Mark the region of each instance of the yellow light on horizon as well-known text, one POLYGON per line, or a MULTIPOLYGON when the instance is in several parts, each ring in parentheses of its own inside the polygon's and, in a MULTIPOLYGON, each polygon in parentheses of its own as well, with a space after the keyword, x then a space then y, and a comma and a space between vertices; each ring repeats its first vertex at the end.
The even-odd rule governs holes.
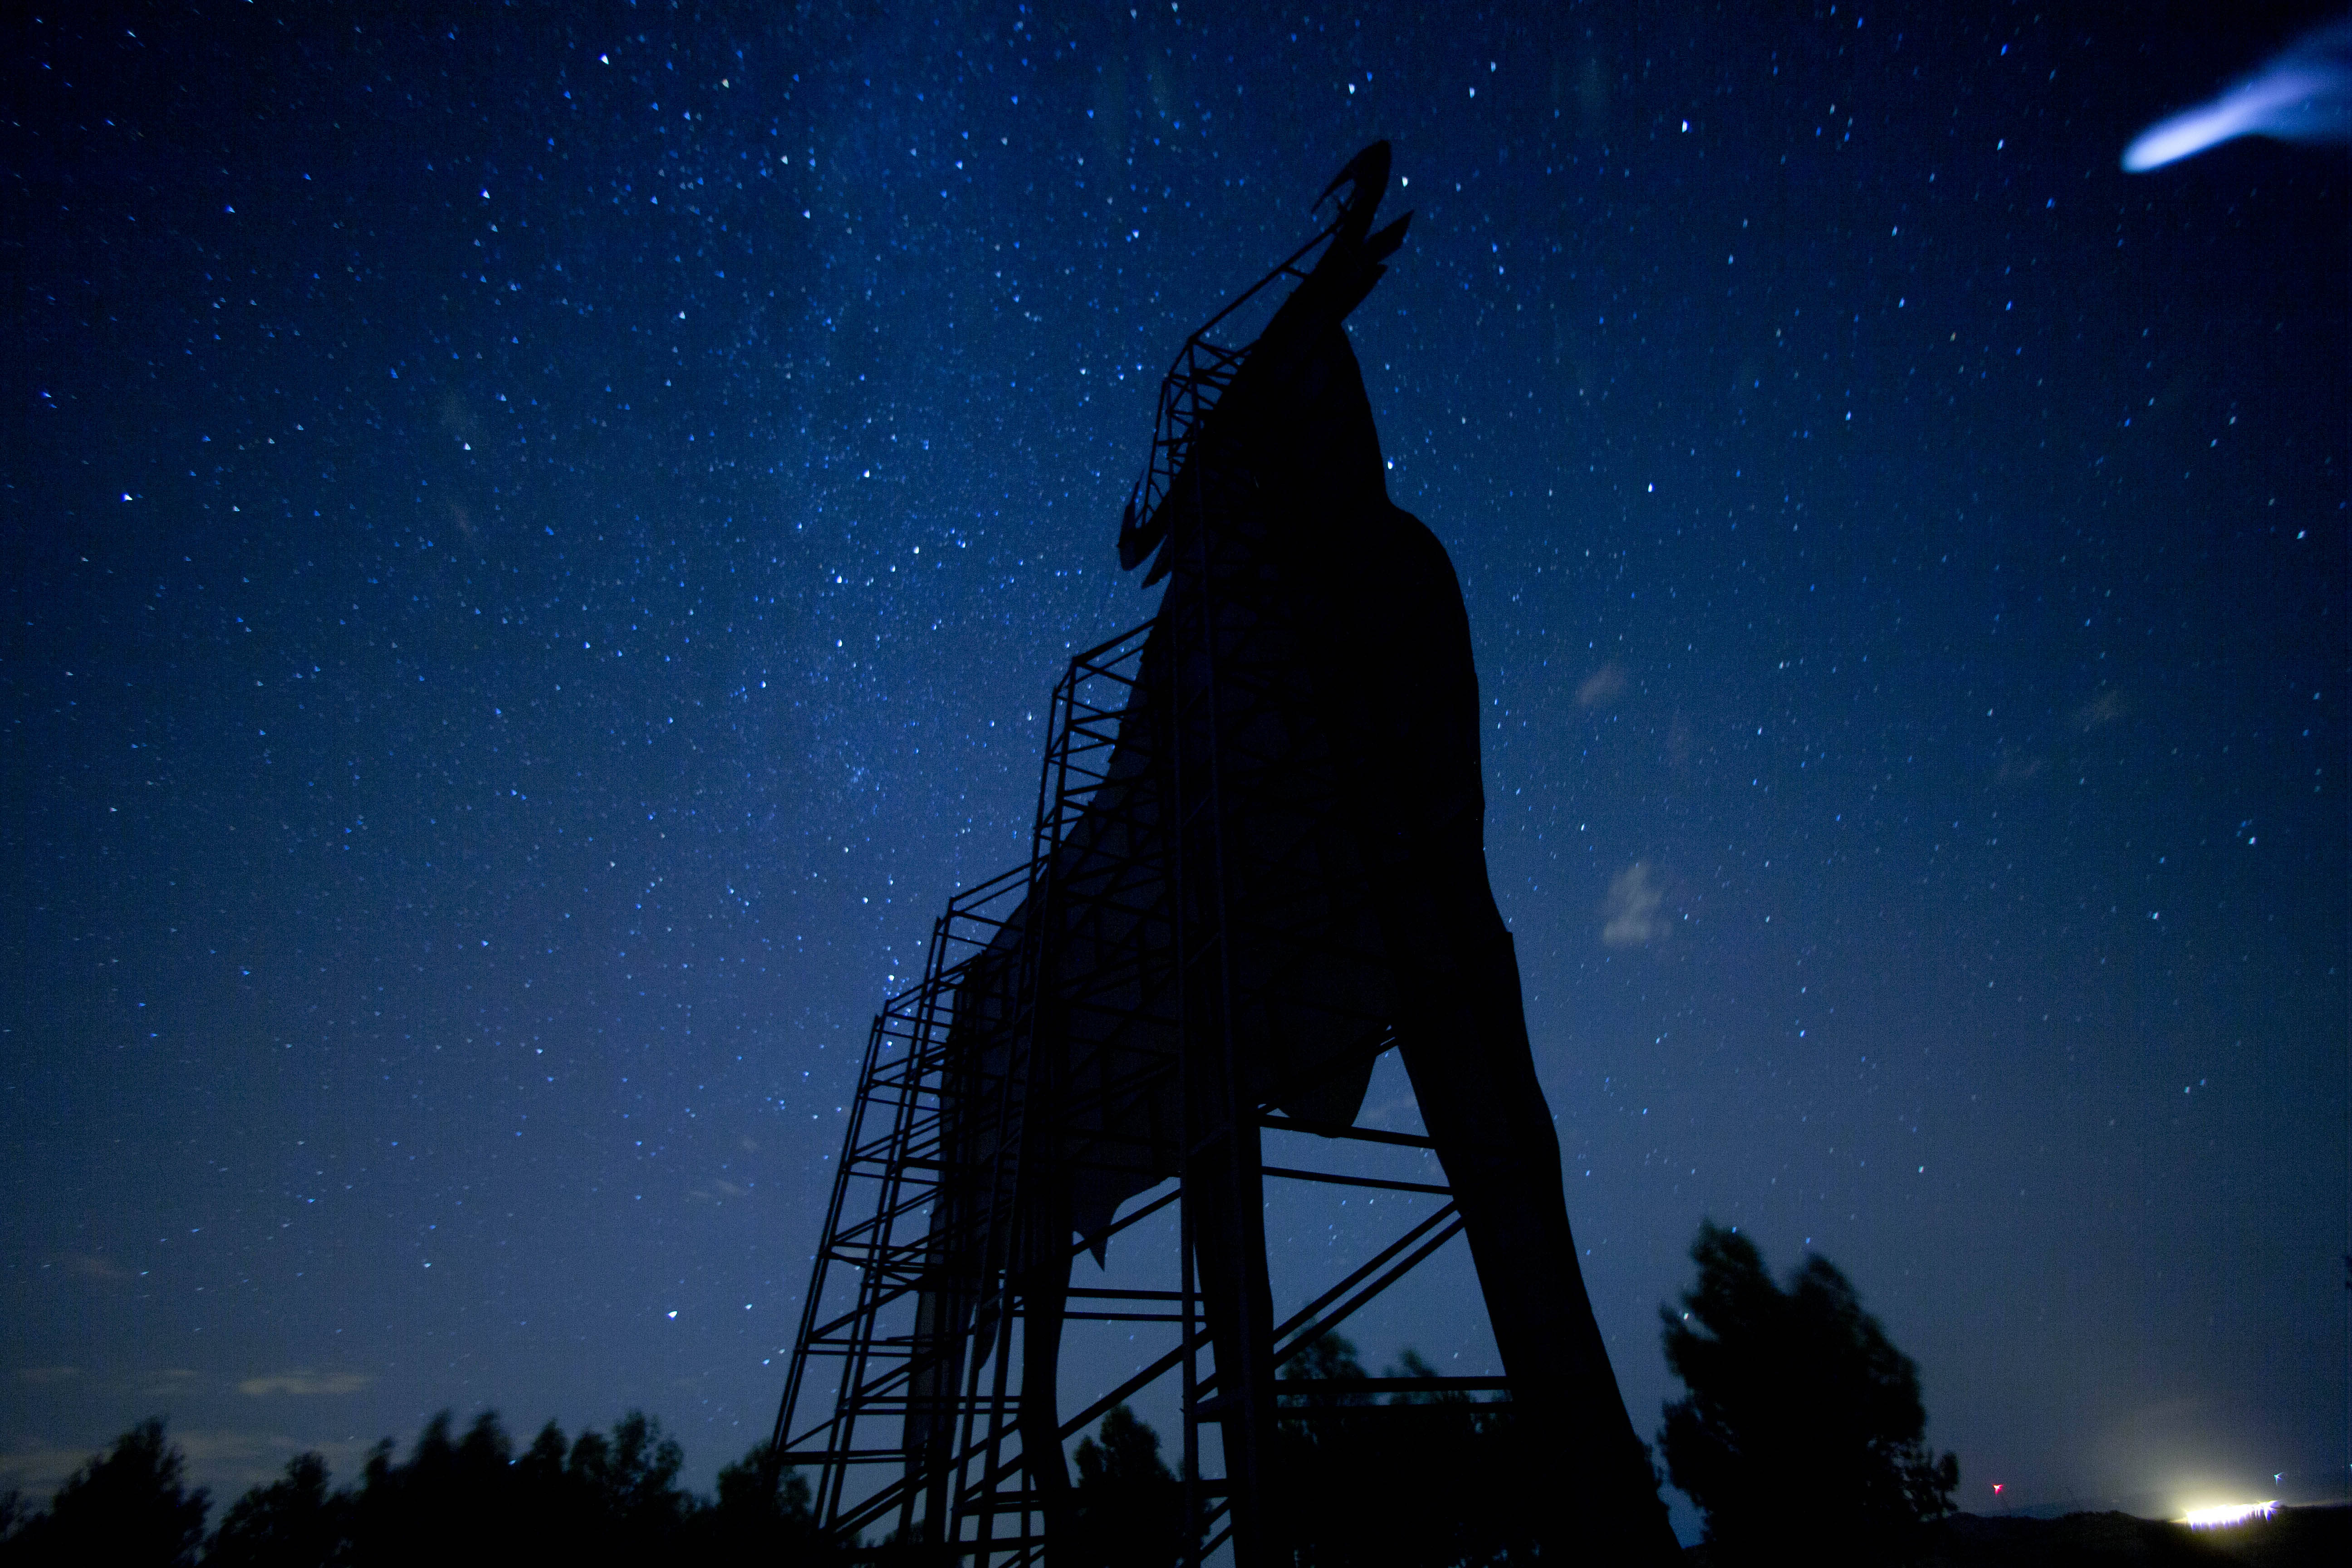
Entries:
POLYGON ((2275 1499, 2260 1502, 2223 1504, 2189 1510, 2180 1521, 2197 1529, 2224 1528, 2271 1517, 2279 1506, 2275 1499))

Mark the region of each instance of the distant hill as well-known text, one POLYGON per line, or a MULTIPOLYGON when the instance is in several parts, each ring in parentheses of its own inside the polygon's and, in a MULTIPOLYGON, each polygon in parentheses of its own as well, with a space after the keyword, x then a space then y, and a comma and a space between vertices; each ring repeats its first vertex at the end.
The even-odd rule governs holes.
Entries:
MULTIPOLYGON (((2168 1568, 2171 1565, 2233 1565, 2237 1568, 2340 1568, 2352 1562, 2352 1505, 2282 1508, 2270 1519, 2220 1530, 2194 1530, 2176 1522, 2145 1519, 2120 1512, 2080 1512, 2052 1519, 1957 1514, 1930 1526, 1912 1568, 2168 1568)), ((1692 1568, 1716 1568, 1713 1553, 1704 1545, 1688 1548, 1684 1558, 1692 1568)), ((1794 1564, 1805 1562, 1801 1550, 1784 1560, 1794 1564)))

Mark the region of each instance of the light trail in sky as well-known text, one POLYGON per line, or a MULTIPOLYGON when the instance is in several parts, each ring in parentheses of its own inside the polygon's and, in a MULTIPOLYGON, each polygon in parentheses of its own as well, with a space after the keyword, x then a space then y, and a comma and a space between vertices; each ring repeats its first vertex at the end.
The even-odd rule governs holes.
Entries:
POLYGON ((2243 136, 2263 135, 2291 142, 2323 142, 2352 141, 2352 20, 2336 22, 2306 34, 2253 74, 2211 100, 2158 122, 2137 137, 2121 155, 2126 172, 2148 172, 2243 136))

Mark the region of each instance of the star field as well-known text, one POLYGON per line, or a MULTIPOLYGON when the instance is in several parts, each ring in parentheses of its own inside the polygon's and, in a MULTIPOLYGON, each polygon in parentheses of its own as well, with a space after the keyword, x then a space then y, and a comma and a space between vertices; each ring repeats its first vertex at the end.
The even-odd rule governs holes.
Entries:
MULTIPOLYGON (((1818 1247, 1920 1363, 1933 1443, 1960 1454, 1962 1507, 2106 1499, 2155 1512, 2190 1483, 2315 1500, 2345 1488, 2347 176, 2344 151, 2244 141, 2146 176, 2118 170, 2122 146, 2326 13, 1953 6, 1262 8, 1152 5, 413 10, 144 5, 7 23, 0 669, 6 919, 0 922, 0 1479, 42 1489, 131 1420, 162 1411, 218 1493, 320 1446, 338 1466, 445 1405, 597 1425, 640 1405, 677 1433, 700 1479, 766 1435, 871 1012, 914 978, 945 899, 1024 856, 1049 689, 1066 658, 1151 613, 1111 546, 1164 367, 1187 332, 1311 232, 1308 201, 1362 143, 1391 139, 1410 237, 1351 325, 1398 500, 1445 542, 1464 582, 1487 710, 1488 862, 1514 935, 1593 1301, 1640 1432, 1670 1393, 1656 1330, 1702 1216, 1741 1226, 1780 1268, 1818 1247)), ((1493 1354, 1463 1267, 1399 1298, 1359 1341, 1484 1372, 1493 1354)), ((1276 1216, 1287 1256, 1373 1236, 1362 1205, 1276 1216)), ((1386 1063, 1367 1115, 1409 1125, 1410 1095, 1386 1063)))

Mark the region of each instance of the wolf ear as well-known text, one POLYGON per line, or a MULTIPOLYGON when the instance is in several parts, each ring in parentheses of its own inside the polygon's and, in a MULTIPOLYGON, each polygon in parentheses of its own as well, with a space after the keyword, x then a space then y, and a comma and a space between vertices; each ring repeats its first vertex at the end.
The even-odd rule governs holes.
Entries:
POLYGON ((1364 246, 1365 260, 1374 263, 1381 262, 1401 246, 1412 216, 1409 213, 1368 237, 1364 246))
POLYGON ((1123 570, 1131 571, 1143 563, 1161 542, 1167 529, 1167 518, 1156 512, 1139 528, 1136 514, 1136 499, 1131 495, 1126 506, 1118 538, 1118 552, 1123 570))
POLYGON ((1391 146, 1385 140, 1373 142, 1357 153, 1329 184, 1317 200, 1318 206, 1343 186, 1355 187, 1341 202, 1343 214, 1354 211, 1360 204, 1366 222, 1385 192, 1391 170, 1391 146))

